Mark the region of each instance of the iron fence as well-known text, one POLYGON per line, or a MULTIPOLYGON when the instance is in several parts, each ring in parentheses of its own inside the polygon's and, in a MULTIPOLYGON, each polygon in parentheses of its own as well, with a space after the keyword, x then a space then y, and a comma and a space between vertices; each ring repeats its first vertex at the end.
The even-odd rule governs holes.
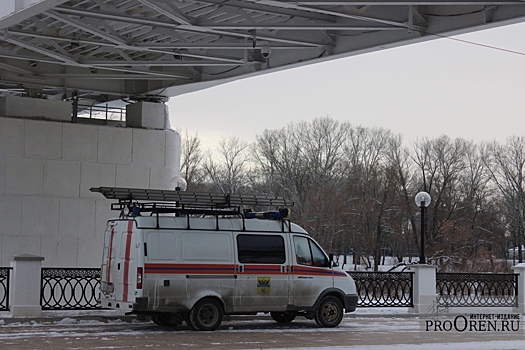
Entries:
POLYGON ((100 308, 98 301, 100 273, 100 268, 42 268, 41 279, 41 305, 43 310, 83 310, 96 309, 100 308))
POLYGON ((437 302, 439 306, 452 307, 475 307, 484 306, 488 307, 509 306, 517 306, 518 283, 518 274, 458 273, 436 273, 436 280, 437 302))
POLYGON ((355 281, 358 297, 358 302, 357 306, 364 307, 413 307, 413 272, 367 272, 347 271, 355 281))
POLYGON ((0 267, 0 311, 9 311, 9 299, 10 279, 10 271, 13 269, 10 267, 0 267))

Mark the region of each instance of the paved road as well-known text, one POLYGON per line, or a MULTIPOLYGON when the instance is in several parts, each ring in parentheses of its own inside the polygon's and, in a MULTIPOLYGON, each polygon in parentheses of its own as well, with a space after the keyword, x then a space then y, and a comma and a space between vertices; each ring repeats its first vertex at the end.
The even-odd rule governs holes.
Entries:
MULTIPOLYGON (((518 332, 477 331, 467 332, 425 331, 426 320, 415 317, 387 316, 347 316, 339 327, 331 329, 320 329, 313 321, 299 320, 284 326, 267 319, 225 321, 219 330, 214 332, 196 332, 182 326, 170 329, 157 326, 150 322, 125 322, 117 320, 88 320, 80 318, 68 318, 53 320, 14 322, 0 325, 0 349, 16 350, 21 349, 57 350, 62 349, 181 349, 217 350, 256 349, 297 349, 314 348, 353 349, 395 349, 402 348, 395 344, 403 344, 403 350, 420 348, 437 349, 441 346, 450 349, 525 349, 525 333, 521 324, 518 332)), ((441 321, 453 321, 452 317, 441 321)))

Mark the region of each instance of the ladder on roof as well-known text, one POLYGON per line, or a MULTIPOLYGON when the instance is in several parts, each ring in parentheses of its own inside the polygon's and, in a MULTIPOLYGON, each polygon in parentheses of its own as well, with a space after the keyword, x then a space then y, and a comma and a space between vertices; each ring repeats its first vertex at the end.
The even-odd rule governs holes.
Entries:
POLYGON ((231 208, 243 206, 274 207, 289 207, 294 205, 294 202, 287 200, 283 197, 259 195, 251 195, 189 192, 184 192, 172 190, 139 189, 135 188, 101 187, 95 187, 90 189, 91 192, 97 192, 102 194, 108 199, 114 199, 119 200, 119 203, 131 203, 135 201, 168 202, 175 203, 179 206, 192 206, 212 208, 231 208))
POLYGON ((219 230, 219 216, 239 216, 242 220, 242 230, 246 231, 245 219, 257 218, 261 219, 282 220, 281 229, 284 233, 286 226, 291 233, 291 224, 288 218, 289 212, 288 207, 294 206, 294 202, 276 196, 231 194, 187 192, 172 190, 163 190, 109 187, 92 187, 89 191, 101 193, 107 199, 119 200, 117 204, 112 202, 111 209, 121 211, 120 217, 139 216, 141 212, 149 212, 156 217, 156 229, 160 229, 159 214, 174 213, 178 216, 185 216, 187 220, 187 229, 190 229, 190 215, 210 215, 216 218, 216 230, 219 230), (278 211, 268 212, 254 212, 250 209, 242 211, 240 206, 276 207, 278 211))

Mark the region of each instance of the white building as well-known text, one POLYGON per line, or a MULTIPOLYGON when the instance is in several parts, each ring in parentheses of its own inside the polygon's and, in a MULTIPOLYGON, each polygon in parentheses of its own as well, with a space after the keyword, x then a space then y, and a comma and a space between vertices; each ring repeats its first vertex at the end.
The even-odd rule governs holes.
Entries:
POLYGON ((128 109, 128 123, 138 127, 122 127, 75 123, 71 122, 71 104, 67 102, 15 97, 7 97, 0 100, 0 212, 2 216, 0 227, 0 266, 8 266, 13 257, 22 254, 31 254, 45 257, 43 265, 50 267, 97 267, 101 264, 103 234, 106 220, 119 214, 109 210, 111 202, 99 194, 90 192, 91 187, 108 186, 165 189, 172 189, 180 173, 180 135, 169 127, 167 109, 164 104, 140 103, 128 109))

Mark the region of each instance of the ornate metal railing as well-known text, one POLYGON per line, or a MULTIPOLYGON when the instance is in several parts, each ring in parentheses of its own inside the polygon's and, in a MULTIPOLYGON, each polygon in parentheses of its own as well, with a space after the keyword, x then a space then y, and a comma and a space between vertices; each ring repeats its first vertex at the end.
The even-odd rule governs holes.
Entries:
POLYGON ((12 268, 10 267, 0 267, 0 311, 9 311, 9 299, 10 279, 10 272, 12 268))
POLYGON ((439 306, 453 307, 462 306, 462 307, 489 306, 493 307, 500 306, 516 306, 517 300, 516 296, 518 292, 517 286, 518 274, 500 274, 466 273, 436 273, 436 280, 437 302, 439 306))
POLYGON ((42 268, 41 289, 41 305, 43 310, 77 310, 98 309, 100 307, 97 301, 99 292, 100 268, 42 268))
POLYGON ((358 295, 358 306, 365 307, 413 307, 413 272, 365 272, 347 271, 355 281, 358 295))

